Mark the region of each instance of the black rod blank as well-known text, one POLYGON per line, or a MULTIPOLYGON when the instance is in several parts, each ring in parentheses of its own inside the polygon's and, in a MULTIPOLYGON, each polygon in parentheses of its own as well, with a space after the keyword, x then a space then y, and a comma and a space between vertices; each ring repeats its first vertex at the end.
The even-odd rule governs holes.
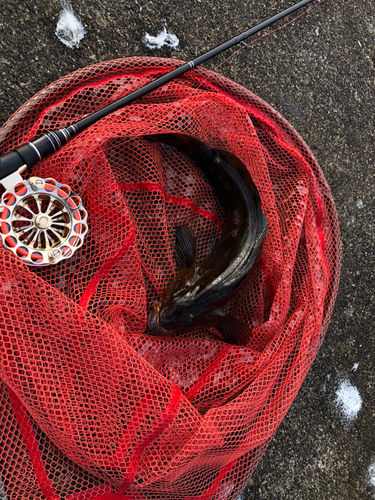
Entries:
POLYGON ((0 179, 17 171, 22 167, 26 165, 30 167, 51 154, 57 151, 64 145, 74 136, 104 117, 158 88, 166 83, 208 60, 276 22, 312 1, 313 0, 303 0, 226 42, 169 72, 153 81, 82 119, 74 124, 69 126, 65 129, 56 130, 47 132, 40 137, 17 148, 13 151, 0 156, 0 179))
POLYGON ((184 64, 140 88, 131 93, 86 117, 75 124, 79 131, 83 130, 105 116, 117 110, 161 86, 191 69, 203 63, 224 51, 274 23, 313 0, 303 0, 298 3, 279 13, 265 21, 207 52, 191 61, 184 64))

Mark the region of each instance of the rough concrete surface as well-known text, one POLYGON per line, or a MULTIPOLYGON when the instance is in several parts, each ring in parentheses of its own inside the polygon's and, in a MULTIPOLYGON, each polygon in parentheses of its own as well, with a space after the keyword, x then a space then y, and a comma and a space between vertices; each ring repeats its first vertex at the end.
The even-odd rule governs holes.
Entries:
MULTIPOLYGON (((374 145, 375 85, 375 2, 371 0, 324 0, 315 8, 292 24, 248 47, 216 70, 254 92, 278 110, 298 131, 313 151, 326 176, 335 200, 340 223, 343 249, 342 272, 339 293, 332 320, 324 343, 299 393, 244 493, 243 500, 309 499, 354 500, 375 498, 375 476, 372 481, 368 473, 375 462, 375 389, 374 226, 375 168, 374 145), (342 377, 348 377, 362 398, 362 409, 350 424, 344 422, 334 401, 336 391, 342 377), (351 370, 359 362, 357 371, 351 370)), ((87 32, 78 49, 71 49, 62 44, 54 34, 60 4, 52 0, 0 1, 0 123, 4 122, 20 105, 49 83, 74 70, 103 60, 136 55, 149 55, 189 60, 290 5, 290 0, 237 1, 199 0, 126 0, 74 0, 73 7, 87 27, 87 32), (180 39, 179 47, 150 50, 143 43, 144 32, 155 35, 163 29, 163 19, 167 21, 168 29, 180 39)), ((230 55, 230 51, 205 64, 211 70, 230 55)))

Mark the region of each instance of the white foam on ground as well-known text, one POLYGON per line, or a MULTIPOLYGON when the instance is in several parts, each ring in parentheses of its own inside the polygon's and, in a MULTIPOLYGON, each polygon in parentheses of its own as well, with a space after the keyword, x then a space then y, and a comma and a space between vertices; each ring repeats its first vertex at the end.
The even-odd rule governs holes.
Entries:
POLYGON ((74 13, 71 5, 68 0, 60 0, 61 6, 63 10, 60 12, 58 20, 56 27, 55 33, 59 40, 68 47, 71 48, 78 47, 80 42, 83 38, 86 33, 86 30, 81 21, 74 13))
POLYGON ((173 34, 168 31, 166 25, 162 30, 156 37, 149 35, 146 31, 145 35, 144 40, 145 45, 150 49, 161 49, 165 45, 166 45, 172 48, 176 48, 179 44, 179 40, 176 35, 173 34))
POLYGON ((362 406, 362 399, 357 388, 351 384, 349 380, 346 378, 340 382, 340 385, 336 392, 335 402, 345 421, 348 422, 352 422, 357 416, 362 406))

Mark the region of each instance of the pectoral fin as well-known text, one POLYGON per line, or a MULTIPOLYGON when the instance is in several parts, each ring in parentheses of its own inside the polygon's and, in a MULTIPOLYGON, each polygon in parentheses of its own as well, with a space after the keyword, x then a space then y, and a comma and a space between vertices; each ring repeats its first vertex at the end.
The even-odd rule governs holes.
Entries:
POLYGON ((176 262, 180 269, 190 268, 196 266, 197 251, 196 246, 196 241, 195 236, 191 228, 187 226, 180 226, 176 228, 175 256, 176 262))
POLYGON ((229 314, 225 314, 219 322, 215 326, 223 335, 226 342, 236 345, 245 345, 249 340, 251 333, 250 329, 242 321, 235 317, 229 314))

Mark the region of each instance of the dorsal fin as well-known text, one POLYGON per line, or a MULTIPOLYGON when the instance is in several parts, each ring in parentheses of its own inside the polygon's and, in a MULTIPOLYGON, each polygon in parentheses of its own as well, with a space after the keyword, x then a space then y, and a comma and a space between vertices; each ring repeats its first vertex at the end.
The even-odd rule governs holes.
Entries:
POLYGON ((180 226, 176 228, 175 254, 176 262, 180 269, 195 267, 196 265, 197 252, 196 247, 196 241, 195 236, 191 228, 187 226, 180 226))
POLYGON ((225 314, 221 319, 215 326, 223 335, 226 342, 236 345, 246 345, 250 338, 251 332, 247 325, 237 318, 229 314, 225 314))

